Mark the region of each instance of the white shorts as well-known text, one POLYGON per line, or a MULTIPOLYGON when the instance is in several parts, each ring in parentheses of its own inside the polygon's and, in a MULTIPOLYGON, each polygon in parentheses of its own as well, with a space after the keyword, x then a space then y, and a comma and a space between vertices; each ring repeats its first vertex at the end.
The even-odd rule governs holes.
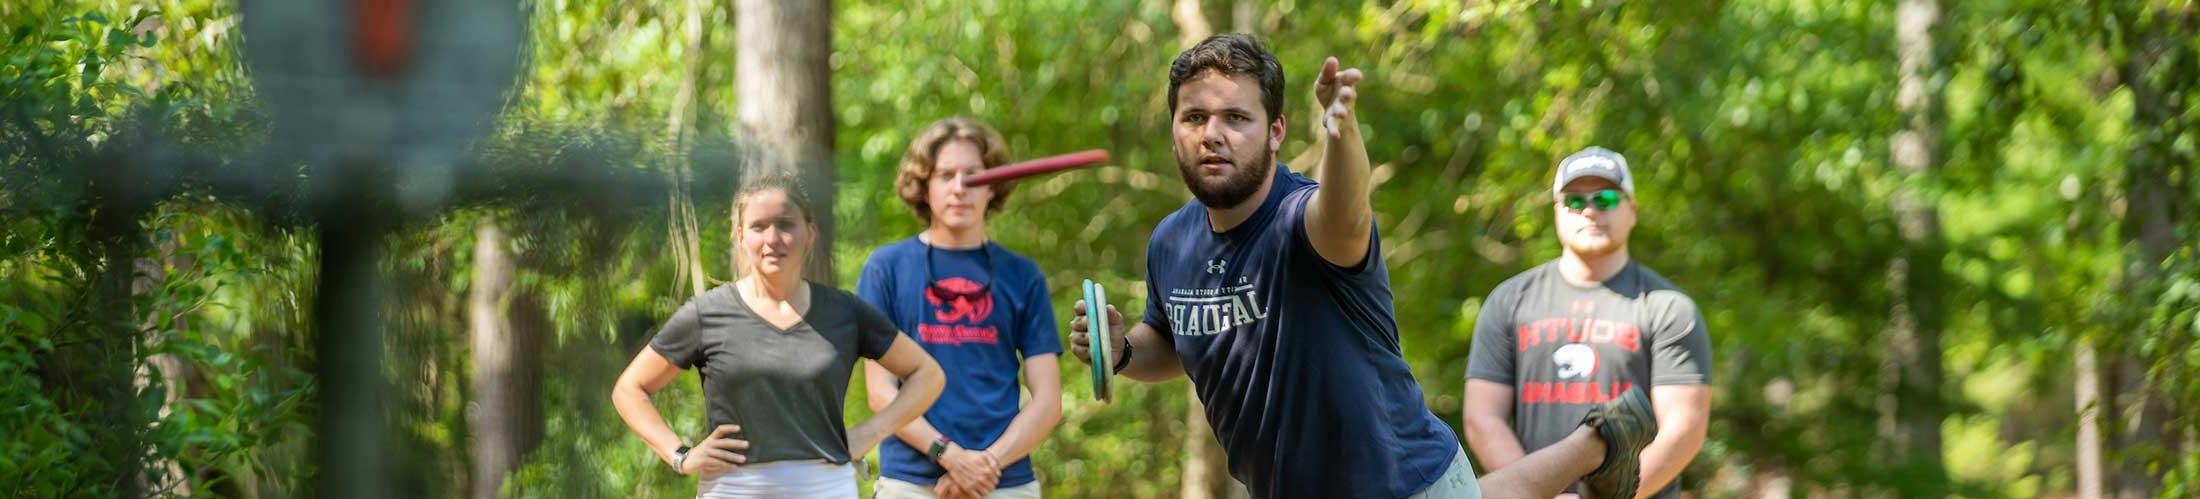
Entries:
POLYGON ((858 496, 856 467, 852 463, 834 464, 823 461, 782 461, 742 466, 731 472, 704 475, 700 477, 697 495, 698 499, 803 498, 850 498, 858 496))

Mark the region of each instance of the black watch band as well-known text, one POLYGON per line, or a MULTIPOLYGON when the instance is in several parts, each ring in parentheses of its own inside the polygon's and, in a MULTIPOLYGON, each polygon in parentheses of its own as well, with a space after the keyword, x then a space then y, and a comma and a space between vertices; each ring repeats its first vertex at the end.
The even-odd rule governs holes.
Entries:
POLYGON ((1111 374, 1118 374, 1127 367, 1132 354, 1131 343, 1126 340, 1117 356, 1115 364, 1112 368, 1111 374))
POLYGON ((949 438, 942 434, 932 442, 927 450, 927 455, 930 460, 936 463, 941 459, 951 443, 949 438))

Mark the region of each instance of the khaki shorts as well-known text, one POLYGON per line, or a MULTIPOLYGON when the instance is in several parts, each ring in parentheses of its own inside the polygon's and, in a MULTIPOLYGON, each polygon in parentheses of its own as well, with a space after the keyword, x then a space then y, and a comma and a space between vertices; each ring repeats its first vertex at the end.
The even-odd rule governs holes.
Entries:
MULTIPOLYGON (((936 499, 933 486, 912 483, 890 478, 881 477, 874 485, 874 499, 936 499)), ((1014 487, 1000 488, 987 495, 985 499, 1038 499, 1042 497, 1040 481, 1033 482, 1014 487)))

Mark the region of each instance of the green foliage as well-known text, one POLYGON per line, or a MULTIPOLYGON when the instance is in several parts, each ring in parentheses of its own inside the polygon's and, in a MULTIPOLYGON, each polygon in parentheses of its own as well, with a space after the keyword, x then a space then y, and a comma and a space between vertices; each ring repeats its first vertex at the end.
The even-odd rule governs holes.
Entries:
POLYGON ((78 212, 106 200, 75 180, 145 143, 143 130, 166 130, 192 147, 233 148, 256 129, 234 97, 244 93, 234 49, 217 25, 235 22, 216 1, 163 2, 165 10, 41 2, 0 6, 5 22, 0 57, 0 158, 0 213, 5 213, 5 251, 0 254, 0 399, 11 401, 0 417, 6 443, 0 450, 0 475, 15 493, 57 495, 298 494, 295 478, 311 472, 302 459, 311 386, 300 364, 306 342, 299 335, 275 335, 302 329, 300 288, 310 289, 310 246, 278 232, 265 232, 260 219, 201 196, 183 196, 133 218, 124 207, 78 212), (163 39, 186 33, 197 50, 176 50, 163 39), (115 238, 97 224, 117 223, 130 234, 115 238), (120 301, 106 298, 110 288, 129 293, 120 301))
POLYGON ((138 308, 156 314, 144 336, 147 363, 176 362, 184 379, 165 379, 162 369, 149 370, 153 394, 162 389, 180 390, 172 401, 146 414, 155 422, 148 439, 155 461, 172 461, 188 472, 156 493, 303 494, 294 478, 312 472, 305 458, 313 383, 300 363, 312 346, 303 335, 284 333, 305 330, 308 318, 298 313, 300 302, 258 303, 262 299, 297 294, 313 283, 310 248, 284 233, 263 231, 257 217, 204 198, 187 197, 170 202, 145 223, 156 240, 171 241, 161 244, 168 268, 159 273, 158 292, 140 294, 138 308))
MULTIPOLYGON (((2141 344, 2141 351, 2152 361, 2149 377, 2161 387, 2170 405, 2173 427, 2190 429, 2196 427, 2200 404, 2200 356, 2190 345, 2200 344, 2200 257, 2189 244, 2164 264, 2166 277, 2161 280, 2157 300, 2146 323, 2150 330, 2161 332, 2149 337, 2141 344)), ((2165 455, 2156 465, 2166 479, 2163 495, 2171 497, 2189 495, 2200 491, 2200 455, 2165 455)))
POLYGON ((6 217, 6 257, 0 266, 0 331, 0 364, 6 374, 0 377, 0 391, 10 403, 0 414, 0 428, 7 433, 0 444, 0 474, 27 490, 104 490, 95 482, 100 476, 120 473, 100 462, 83 463, 79 457, 90 454, 95 428, 75 423, 94 408, 76 403, 49 388, 50 381, 36 375, 60 347, 85 341, 82 334, 69 334, 77 325, 63 304, 80 299, 86 288, 69 284, 91 281, 90 271, 59 254, 61 237, 82 230, 30 217, 6 217))
POLYGON ((152 11, 141 11, 118 23, 101 14, 88 12, 54 20, 51 12, 32 12, 16 21, 27 25, 9 25, 9 48, 4 55, 7 66, 0 73, 0 99, 7 103, 9 142, 50 150, 71 147, 70 140, 94 145, 103 138, 98 128, 129 99, 145 97, 136 87, 106 75, 111 65, 123 63, 125 51, 154 44, 155 36, 140 37, 129 30, 152 15, 152 11))
POLYGON ((0 452, 0 474, 25 491, 69 491, 99 496, 139 486, 147 494, 208 493, 298 493, 294 478, 312 470, 302 464, 311 382, 297 364, 309 348, 300 336, 279 334, 304 327, 295 298, 311 282, 295 239, 260 231, 252 217, 200 201, 179 200, 139 226, 158 243, 122 265, 135 267, 133 286, 143 290, 123 309, 82 309, 105 267, 67 256, 71 245, 83 245, 81 229, 36 218, 10 218, 7 249, 0 272, 0 366, 9 373, 0 389, 12 403, 0 418, 9 432, 0 452), (87 345, 119 346, 126 366, 139 366, 136 378, 79 378, 77 373, 97 373, 99 358, 70 354, 87 345), (98 461, 108 447, 142 439, 145 470, 115 469, 128 463, 98 461), (113 330, 94 326, 102 315, 140 321, 123 344, 109 341, 113 330), (102 415, 117 409, 151 425, 142 430, 112 427, 102 415), (127 389, 126 408, 95 394, 127 389), (172 463, 185 473, 169 473, 161 463, 172 463))

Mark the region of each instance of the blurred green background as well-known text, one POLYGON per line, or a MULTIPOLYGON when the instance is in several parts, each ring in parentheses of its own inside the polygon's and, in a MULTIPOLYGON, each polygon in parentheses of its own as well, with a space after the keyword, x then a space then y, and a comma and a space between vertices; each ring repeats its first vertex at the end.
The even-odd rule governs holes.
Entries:
MULTIPOLYGON (((2200 494, 2200 261, 2200 6, 2189 0, 2071 1, 1320 1, 839 1, 829 6, 835 272, 845 288, 870 250, 921 228, 891 189, 895 166, 913 133, 936 118, 968 114, 998 127, 1018 158, 1105 147, 1115 163, 1023 182, 991 235, 1045 268, 1064 327, 1079 279, 1104 282, 1127 311, 1141 307, 1143 248, 1152 225, 1189 198, 1171 165, 1164 94, 1168 61, 1189 42, 1216 31, 1256 32, 1278 52, 1290 81, 1288 158, 1304 149, 1311 77, 1325 55, 1369 72, 1358 107, 1375 170, 1375 201, 1406 354, 1436 414, 1456 427, 1473 317, 1497 282, 1558 255, 1546 190, 1555 160, 1588 144, 1624 152, 1641 179, 1634 255, 1690 291, 1710 321, 1717 385, 1710 439, 1685 476, 1689 494, 1705 497, 2194 497, 2200 494)), ((244 54, 237 3, 217 0, 33 0, 0 4, 0 404, 0 491, 11 497, 154 495, 312 496, 318 401, 312 321, 319 242, 297 215, 267 211, 211 188, 185 188, 121 219, 82 178, 103 176, 100 159, 158 142, 243 172, 270 133, 244 54)), ((740 75, 733 0, 527 0, 521 77, 473 161, 501 172, 559 172, 576 164, 693 181, 614 216, 544 208, 583 200, 501 195, 461 201, 405 224, 383 242, 388 442, 398 495, 544 497, 686 497, 695 483, 668 471, 616 416, 607 399, 616 374, 693 289, 694 268, 710 283, 729 280, 726 207, 743 135, 735 114, 740 75), (520 360, 496 380, 514 387, 518 412, 500 411, 519 459, 508 477, 484 476, 475 460, 480 355, 468 322, 482 274, 476 254, 501 255, 510 291, 489 306, 521 339, 491 346, 520 360)), ((1185 381, 1126 387, 1111 406, 1093 401, 1083 364, 1064 361, 1065 418, 1034 458, 1049 495, 1064 497, 1210 497, 1218 462, 1185 381)), ((703 433, 700 390, 690 374, 656 399, 676 429, 703 433)), ((867 416, 860 383, 850 388, 850 418, 867 416)))

